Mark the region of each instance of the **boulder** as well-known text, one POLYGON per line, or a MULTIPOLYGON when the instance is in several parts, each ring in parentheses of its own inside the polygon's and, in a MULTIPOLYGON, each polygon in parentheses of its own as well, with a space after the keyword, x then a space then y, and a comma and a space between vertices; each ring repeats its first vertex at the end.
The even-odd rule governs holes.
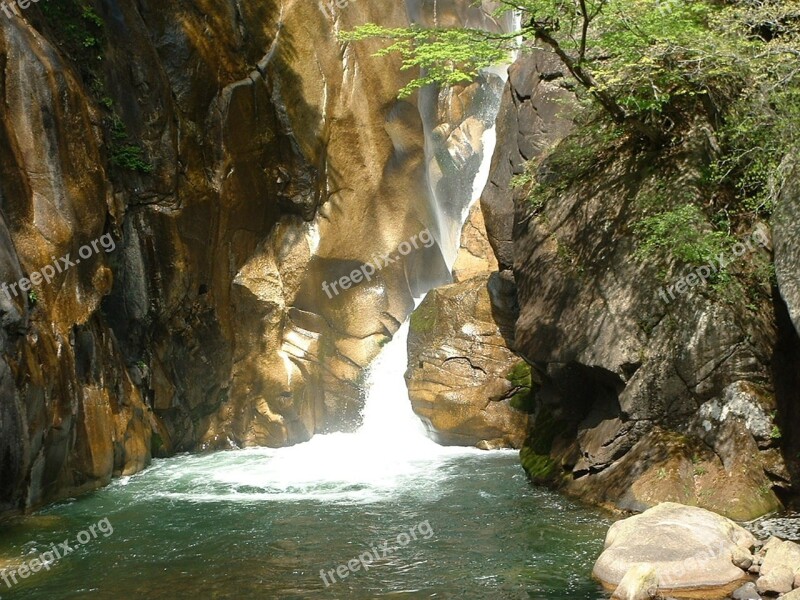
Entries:
POLYGON ((795 572, 800 570, 800 546, 794 542, 788 541, 782 541, 777 538, 771 538, 768 542, 762 549, 764 556, 760 571, 762 576, 769 575, 774 570, 782 567, 791 572, 793 582, 795 572))
POLYGON ((782 596, 781 595, 781 600, 800 600, 800 589, 797 589, 782 596))
POLYGON ((659 594, 679 596, 701 592, 706 600, 724 598, 748 579, 747 574, 733 563, 734 557, 750 551, 757 541, 750 533, 729 519, 703 509, 672 503, 663 503, 638 515, 619 521, 611 526, 606 537, 604 550, 594 566, 593 576, 609 589, 615 589, 624 581, 640 581, 651 568, 657 576, 659 594))
POLYGON ((791 591, 793 586, 794 574, 792 570, 785 566, 779 565, 770 570, 768 574, 760 576, 756 583, 759 593, 764 594, 783 594, 791 591))
POLYGON ((475 203, 471 210, 462 232, 460 247, 453 268, 453 276, 454 282, 464 281, 474 276, 492 272, 498 270, 498 263, 488 239, 485 227, 483 212, 479 203, 475 203))
POLYGON ((733 592, 731 596, 732 600, 761 600, 761 597, 758 592, 755 584, 751 582, 748 582, 733 592))
POLYGON ((514 321, 513 280, 506 274, 479 275, 467 281, 432 290, 412 315, 408 343, 409 360, 406 378, 413 409, 427 427, 430 436, 439 443, 449 445, 479 446, 485 448, 520 447, 524 439, 527 425, 531 380, 530 367, 509 349, 510 340, 508 336, 514 321))

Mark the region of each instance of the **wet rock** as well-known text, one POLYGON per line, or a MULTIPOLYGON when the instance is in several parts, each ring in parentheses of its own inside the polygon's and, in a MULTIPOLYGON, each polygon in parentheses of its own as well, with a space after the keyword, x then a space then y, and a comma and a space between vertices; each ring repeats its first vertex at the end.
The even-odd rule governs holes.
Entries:
POLYGON ((750 551, 757 541, 752 535, 732 521, 706 510, 672 503, 663 503, 641 514, 620 521, 611 526, 605 540, 604 550, 594 566, 593 576, 610 589, 615 589, 633 569, 634 574, 652 569, 657 576, 659 594, 663 595, 702 592, 704 599, 724 598, 748 579, 744 571, 733 564, 733 557, 750 551))

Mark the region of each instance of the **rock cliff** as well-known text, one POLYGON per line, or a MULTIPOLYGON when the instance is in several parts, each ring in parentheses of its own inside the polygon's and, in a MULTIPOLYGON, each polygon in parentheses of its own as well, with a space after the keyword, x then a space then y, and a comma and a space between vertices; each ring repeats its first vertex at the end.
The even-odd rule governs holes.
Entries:
POLYGON ((102 236, 114 241, 114 251, 99 251, 23 294, 0 294, 3 327, 0 336, 0 512, 26 509, 105 484, 112 476, 139 470, 156 454, 257 444, 279 446, 307 440, 316 432, 353 429, 360 418, 362 371, 411 310, 414 296, 450 278, 451 247, 466 207, 457 186, 470 187, 483 157, 483 132, 493 124, 484 102, 502 91, 502 80, 494 74, 473 85, 397 101, 397 90, 410 78, 393 58, 373 59, 376 44, 342 44, 336 32, 370 20, 401 27, 412 22, 499 28, 483 11, 464 2, 426 3, 305 1, 223 2, 137 2, 63 0, 33 5, 11 18, 0 17, 0 257, 0 280, 13 284, 102 236), (340 283, 369 264, 375 276, 352 287, 340 283))
MULTIPOLYGON (((552 57, 534 54, 514 64, 498 121, 498 144, 488 185, 482 200, 489 236, 502 268, 513 268, 520 306, 513 346, 540 374, 543 380, 535 393, 536 411, 522 455, 523 465, 535 481, 552 483, 587 500, 636 511, 666 500, 703 506, 738 519, 750 519, 780 507, 778 496, 791 488, 789 439, 798 404, 797 389, 785 383, 795 369, 790 367, 795 332, 786 330, 780 293, 756 279, 744 293, 725 293, 721 287, 674 286, 665 297, 662 281, 680 282, 686 267, 658 257, 642 260, 635 228, 653 201, 667 208, 703 195, 702 174, 711 153, 708 128, 701 123, 688 124, 682 143, 648 153, 609 133, 583 126, 574 134, 567 120, 570 94, 552 57), (530 168, 538 169, 539 186, 531 184, 530 168)), ((733 278, 770 265, 772 245, 765 224, 756 222, 751 229, 734 232, 742 243, 728 259, 733 278)), ((796 269, 783 271, 793 282, 796 269)))

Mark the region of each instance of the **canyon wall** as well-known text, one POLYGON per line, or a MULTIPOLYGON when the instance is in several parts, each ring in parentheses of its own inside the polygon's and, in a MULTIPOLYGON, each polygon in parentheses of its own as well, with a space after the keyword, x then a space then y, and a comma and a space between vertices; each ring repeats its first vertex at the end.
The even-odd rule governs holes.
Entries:
MULTIPOLYGON (((635 511, 668 500, 705 507, 738 519, 750 519, 777 509, 793 492, 796 479, 796 414, 800 401, 795 381, 797 336, 789 321, 781 292, 758 274, 770 271, 773 248, 768 225, 759 221, 734 234, 743 242, 728 258, 732 285, 672 287, 672 293, 661 292, 662 284, 679 282, 689 267, 668 259, 668 254, 642 259, 636 227, 655 201, 662 210, 703 197, 703 173, 713 152, 711 128, 700 120, 686 124, 680 144, 647 152, 624 138, 583 126, 571 134, 570 95, 560 67, 552 56, 534 53, 513 65, 498 122, 498 145, 482 203, 488 233, 502 270, 513 271, 520 311, 512 346, 533 367, 537 380, 528 437, 521 453, 523 465, 534 482, 549 483, 592 502, 635 511), (533 167, 542 182, 537 188, 528 174, 533 167)), ((786 264, 781 290, 797 277, 787 242, 775 251, 776 264, 786 264)), ((788 216, 779 232, 789 240, 797 226, 788 216)))
POLYGON ((29 277, 102 236, 113 244, 17 295, 0 293, 3 328, 0 337, 0 512, 23 510, 104 485, 115 475, 136 473, 154 457, 176 452, 250 445, 280 446, 308 440, 314 433, 355 428, 363 402, 362 371, 413 308, 413 297, 450 278, 450 245, 470 198, 459 198, 449 180, 470 187, 482 160, 484 133, 495 117, 485 113, 486 96, 502 92, 502 80, 497 75, 470 86, 398 101, 397 92, 411 77, 394 58, 373 59, 376 43, 343 44, 336 33, 371 20, 391 27, 419 23, 501 28, 470 2, 311 1, 136 2, 65 0, 34 5, 11 18, 0 17, 0 220, 0 279, 10 284, 29 277))

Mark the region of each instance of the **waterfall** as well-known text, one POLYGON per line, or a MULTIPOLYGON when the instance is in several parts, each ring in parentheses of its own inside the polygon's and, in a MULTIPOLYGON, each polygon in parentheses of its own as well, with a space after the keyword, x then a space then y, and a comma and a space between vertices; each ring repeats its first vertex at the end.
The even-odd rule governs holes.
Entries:
POLYGON ((392 446, 405 447, 410 450, 435 446, 427 436, 424 427, 412 410, 404 377, 407 361, 407 338, 409 330, 409 321, 407 320, 371 366, 367 380, 367 396, 363 413, 362 425, 356 434, 366 447, 374 443, 388 444, 392 446))
MULTIPOLYGON (((433 230, 448 268, 452 269, 458 252, 462 229, 471 207, 479 198, 487 181, 495 142, 495 120, 507 78, 507 65, 484 69, 475 83, 477 90, 467 94, 468 102, 460 95, 472 86, 457 87, 439 91, 434 85, 423 89, 419 93, 419 111, 423 123, 430 208, 435 221, 433 230), (452 111, 461 116, 451 123, 453 116, 452 111)), ((406 0, 406 8, 410 22, 426 26, 444 27, 459 24, 469 27, 495 32, 509 32, 518 29, 518 15, 509 11, 500 20, 492 16, 499 5, 491 0, 485 0, 480 4, 455 0, 434 0, 432 16, 419 0, 406 0)))
MULTIPOLYGON (((404 377, 407 364, 407 338, 410 324, 407 319, 368 370, 365 391, 366 399, 360 428, 352 433, 336 433, 314 436, 310 441, 281 449, 256 448, 242 451, 270 457, 260 469, 237 470, 215 475, 215 479, 237 486, 246 485, 269 489, 269 498, 313 497, 334 501, 373 501, 410 489, 435 488, 438 469, 455 457, 485 453, 474 448, 442 447, 428 438, 422 424, 412 410, 404 377)), ((439 243, 448 266, 452 267, 459 249, 461 232, 470 208, 478 199, 487 181, 496 138, 494 124, 506 78, 505 68, 496 67, 481 74, 478 87, 454 128, 445 120, 452 102, 464 102, 451 90, 424 89, 420 94, 419 109, 423 123, 430 206, 435 223, 430 227, 439 243)), ((493 21, 480 8, 459 6, 461 23, 507 31, 514 23, 499 24, 493 21)), ((407 8, 411 22, 421 22, 415 0, 407 0, 407 8)))

